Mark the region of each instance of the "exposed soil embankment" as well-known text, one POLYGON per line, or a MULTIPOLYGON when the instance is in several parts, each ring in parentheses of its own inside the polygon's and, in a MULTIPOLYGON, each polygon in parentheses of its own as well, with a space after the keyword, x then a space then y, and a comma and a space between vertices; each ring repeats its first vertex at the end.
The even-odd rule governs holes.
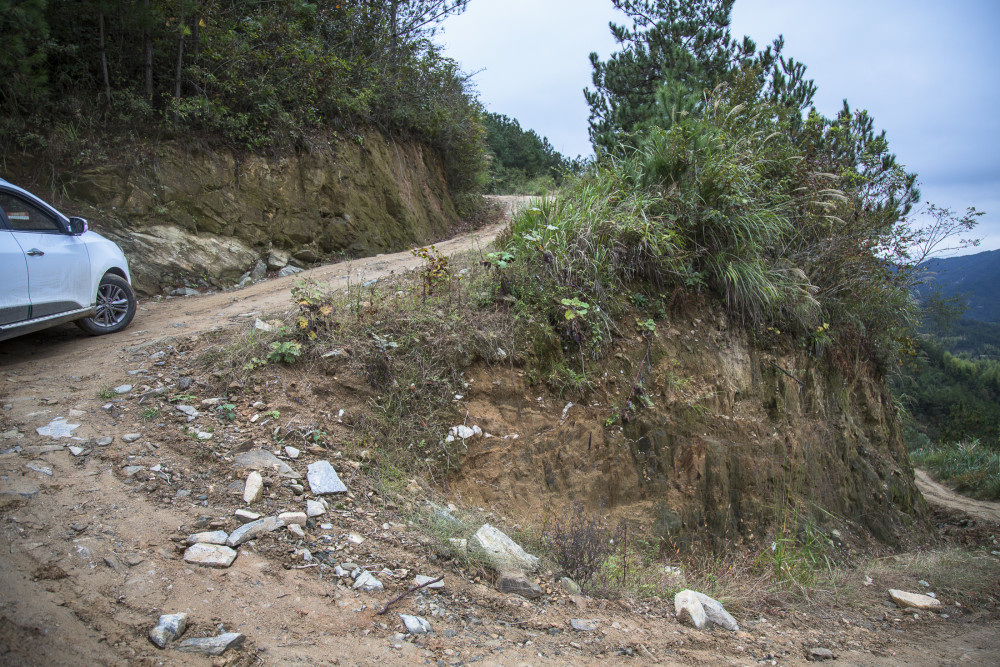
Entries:
POLYGON ((493 368, 478 374, 468 397, 469 419, 500 438, 472 441, 462 470, 451 483, 454 492, 472 503, 508 507, 513 515, 531 514, 542 520, 554 508, 582 502, 589 511, 613 513, 658 536, 682 541, 766 534, 777 525, 809 524, 844 529, 891 544, 921 524, 927 508, 918 492, 884 384, 863 375, 846 378, 832 364, 802 351, 761 350, 720 312, 708 309, 697 316, 677 315, 648 343, 640 336, 620 344, 587 400, 556 398, 540 390, 535 397, 517 369, 497 373, 493 368))

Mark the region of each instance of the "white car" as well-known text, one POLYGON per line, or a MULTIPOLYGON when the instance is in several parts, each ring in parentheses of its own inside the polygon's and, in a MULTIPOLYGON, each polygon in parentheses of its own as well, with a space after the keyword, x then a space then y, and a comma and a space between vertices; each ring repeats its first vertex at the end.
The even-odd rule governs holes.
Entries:
POLYGON ((85 332, 95 335, 117 332, 128 326, 136 313, 136 298, 131 285, 127 259, 115 243, 88 229, 86 220, 78 217, 68 217, 22 188, 0 179, 0 340, 74 320, 85 332))

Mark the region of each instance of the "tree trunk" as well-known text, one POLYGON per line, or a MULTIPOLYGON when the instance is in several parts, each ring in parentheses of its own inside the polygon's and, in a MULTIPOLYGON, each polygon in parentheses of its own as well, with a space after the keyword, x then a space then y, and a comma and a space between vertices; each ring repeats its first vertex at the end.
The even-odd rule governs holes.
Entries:
POLYGON ((153 53, 151 33, 148 26, 149 16, 149 0, 143 0, 144 14, 144 19, 147 23, 147 27, 144 30, 144 61, 145 95, 147 100, 152 100, 153 94, 153 53))
POLYGON ((181 80, 183 56, 184 38, 184 18, 183 7, 182 9, 179 27, 179 34, 177 58, 176 71, 175 100, 179 101, 181 96, 181 80))
POLYGON ((398 0, 391 0, 390 5, 390 32, 391 30, 390 41, 391 53, 395 56, 398 44, 398 0))
POLYGON ((111 106, 111 95, 107 59, 106 50, 105 23, 103 11, 99 16, 100 54, 104 88, 107 106, 111 106))

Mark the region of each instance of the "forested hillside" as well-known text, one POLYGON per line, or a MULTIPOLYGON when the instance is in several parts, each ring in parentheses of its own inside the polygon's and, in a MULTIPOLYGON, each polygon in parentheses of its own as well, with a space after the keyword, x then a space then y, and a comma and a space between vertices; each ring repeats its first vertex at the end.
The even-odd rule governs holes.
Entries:
POLYGON ((515 193, 544 194, 561 184, 565 176, 572 174, 579 175, 586 164, 579 156, 572 160, 562 155, 552 147, 547 138, 541 137, 533 130, 523 130, 518 120, 496 113, 485 113, 484 120, 487 132, 487 144, 491 154, 490 175, 487 187, 489 192, 498 194, 515 193))
POLYGON ((362 129, 373 128, 391 137, 413 138, 436 151, 443 159, 451 189, 459 193, 477 188, 484 177, 485 135, 478 106, 458 65, 442 55, 429 38, 440 20, 465 8, 466 0, 343 0, 336 2, 221 0, 143 0, 136 2, 108 2, 101 0, 0 0, 0 79, 0 148, 6 154, 17 151, 46 154, 62 163, 85 165, 141 151, 144 144, 171 137, 253 151, 277 152, 318 145, 344 137, 362 141, 362 129))
POLYGON ((930 284, 946 297, 958 297, 965 301, 967 306, 964 317, 987 322, 1000 322, 1000 292, 996 289, 1000 276, 1000 249, 956 257, 942 258, 933 258, 924 263, 930 284))

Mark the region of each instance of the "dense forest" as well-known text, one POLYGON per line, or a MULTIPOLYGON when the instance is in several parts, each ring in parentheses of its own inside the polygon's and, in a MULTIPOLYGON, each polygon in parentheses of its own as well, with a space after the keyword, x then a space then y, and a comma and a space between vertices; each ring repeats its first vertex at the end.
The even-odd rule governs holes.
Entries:
POLYGON ((436 150, 444 159, 450 186, 457 192, 479 189, 485 176, 485 134, 479 105, 457 63, 443 56, 430 38, 443 18, 463 10, 468 0, 340 0, 333 2, 230 0, 142 0, 135 2, 109 2, 105 0, 0 0, 0 78, 1 150, 49 151, 51 157, 76 165, 102 159, 101 151, 132 152, 146 142, 178 136, 247 150, 282 151, 343 137, 361 139, 361 130, 373 126, 389 136, 410 136, 436 150))
POLYGON ((517 120, 498 113, 485 113, 484 120, 487 132, 487 144, 491 155, 490 176, 487 192, 499 194, 510 193, 544 194, 558 187, 568 175, 579 175, 585 167, 585 161, 580 158, 570 159, 557 152, 545 137, 541 137, 533 130, 524 130, 517 120))

